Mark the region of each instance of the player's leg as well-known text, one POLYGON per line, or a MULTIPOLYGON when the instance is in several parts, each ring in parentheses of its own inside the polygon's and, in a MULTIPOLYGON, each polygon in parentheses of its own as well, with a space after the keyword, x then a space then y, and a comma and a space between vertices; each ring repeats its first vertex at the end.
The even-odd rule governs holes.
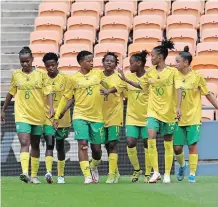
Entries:
POLYGON ((17 121, 16 126, 16 128, 19 140, 21 145, 20 152, 20 159, 21 163, 22 173, 20 176, 20 180, 21 180, 26 183, 28 183, 30 182, 30 178, 28 174, 29 168, 29 160, 30 156, 29 152, 30 140, 31 126, 28 124, 22 123, 18 123, 17 121))
POLYGON ((64 140, 68 137, 69 133, 69 129, 68 127, 66 128, 58 128, 57 132, 56 133, 56 147, 58 159, 58 167, 57 165, 58 171, 58 176, 57 183, 60 184, 64 184, 65 182, 64 176, 65 162, 65 153, 64 140))
POLYGON ((52 126, 46 125, 45 124, 43 128, 44 134, 44 138, 46 142, 45 162, 46 166, 46 171, 45 178, 48 184, 54 183, 53 182, 52 173, 53 157, 53 153, 55 142, 55 131, 52 126))
POLYGON ((131 182, 137 182, 139 178, 139 177, 142 173, 142 170, 141 170, 138 158, 137 150, 136 146, 138 137, 139 137, 139 127, 130 125, 126 125, 126 129, 127 145, 127 151, 128 157, 132 166, 133 166, 134 170, 131 180, 133 181, 131 182))
POLYGON ((160 124, 158 120, 152 117, 148 117, 147 121, 148 135, 148 154, 150 159, 151 165, 154 171, 154 173, 151 178, 150 177, 149 183, 156 183, 159 179, 160 181, 160 176, 158 162, 158 155, 156 143, 157 132, 158 132, 160 127, 159 124, 160 124))
POLYGON ((96 184, 97 183, 99 182, 99 178, 98 167, 100 165, 101 161, 102 152, 101 148, 101 144, 104 144, 105 142, 104 123, 96 122, 89 122, 90 135, 90 139, 92 154, 92 159, 90 163, 90 168, 92 175, 93 180, 96 184))
POLYGON ((197 143, 198 143, 200 139, 201 125, 194 125, 192 126, 188 126, 186 127, 187 133, 187 140, 189 148, 189 158, 190 174, 188 180, 191 183, 195 183, 196 181, 196 173, 198 161, 198 156, 197 143))
POLYGON ((147 128, 146 126, 144 127, 140 127, 141 132, 140 133, 144 143, 145 160, 145 177, 144 182, 147 183, 148 183, 150 178, 152 167, 150 160, 150 158, 148 152, 148 135, 147 128))
POLYGON ((80 164, 81 171, 82 171, 85 178, 85 184, 89 184, 93 182, 90 170, 89 162, 88 157, 88 146, 89 134, 89 130, 87 121, 79 119, 75 119, 74 121, 73 119, 73 126, 75 134, 75 139, 77 140, 78 144, 78 156, 80 164))
POLYGON ((112 127, 108 127, 107 131, 107 135, 109 158, 109 175, 107 181, 105 182, 109 184, 114 183, 118 183, 119 181, 120 176, 118 172, 117 174, 118 164, 118 158, 117 147, 117 143, 119 140, 120 127, 118 126, 110 126, 112 127))
POLYGON ((164 140, 165 156, 165 172, 163 182, 164 183, 166 184, 171 182, 170 176, 173 160, 174 155, 173 148, 173 141, 172 136, 177 126, 177 124, 175 123, 165 123, 161 122, 160 135, 163 136, 164 140))
POLYGON ((183 180, 185 175, 186 163, 184 157, 183 146, 185 145, 186 139, 186 132, 185 127, 178 126, 175 131, 173 135, 173 140, 174 150, 175 156, 180 166, 178 171, 177 176, 178 181, 182 181, 183 180))

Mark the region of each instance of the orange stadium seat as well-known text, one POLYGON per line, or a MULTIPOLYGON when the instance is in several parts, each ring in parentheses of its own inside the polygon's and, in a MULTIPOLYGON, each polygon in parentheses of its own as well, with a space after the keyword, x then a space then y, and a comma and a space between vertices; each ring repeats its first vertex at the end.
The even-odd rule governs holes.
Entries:
POLYGON ((184 51, 184 47, 187 46, 189 47, 189 52, 193 55, 195 55, 195 52, 192 45, 193 44, 180 42, 175 42, 174 44, 174 48, 176 49, 170 50, 168 52, 168 56, 175 56, 180 52, 184 51))
POLYGON ((66 3, 59 3, 61 2, 56 3, 48 2, 49 3, 44 2, 46 3, 41 3, 39 6, 39 16, 61 16, 63 18, 65 23, 66 23, 67 17, 68 15, 69 17, 69 11, 67 7, 66 3))
POLYGON ((35 31, 31 32, 30 37, 30 44, 52 44, 56 46, 58 50, 60 45, 61 44, 60 39, 59 33, 56 31, 48 31, 44 30, 46 31, 35 31))
POLYGON ((59 34, 61 40, 63 37, 63 33, 66 29, 65 23, 62 17, 52 17, 54 16, 48 17, 50 16, 46 17, 40 16, 35 19, 35 30, 38 31, 49 30, 53 31, 57 31, 59 34))
POLYGON ((170 66, 171 67, 175 67, 176 65, 176 56, 168 56, 166 59, 166 65, 170 66))
POLYGON ((127 50, 127 44, 129 35, 128 31, 124 30, 103 30, 99 32, 99 43, 115 43, 122 44, 124 47, 126 52, 127 50))
POLYGON ((71 16, 68 20, 67 26, 68 30, 88 30, 92 32, 93 32, 94 36, 92 37, 94 38, 93 41, 95 40, 96 34, 96 30, 98 30, 99 26, 97 23, 96 17, 88 16, 71 16))
POLYGON ((202 10, 201 6, 201 2, 199 1, 174 1, 172 5, 172 14, 175 15, 194 15, 196 18, 196 23, 199 24, 201 11, 202 10))
POLYGON ((130 2, 126 2, 125 4, 122 2, 108 2, 107 4, 106 2, 105 9, 105 15, 108 16, 126 16, 130 18, 132 22, 133 19, 134 13, 135 15, 134 10, 134 3, 130 2))
MULTIPOLYGON (((159 3, 160 2, 166 2, 168 7, 168 12, 170 12, 171 8, 171 0, 154 0, 155 1, 159 3)), ((152 0, 141 0, 144 2, 149 2, 154 1, 152 0)))
POLYGON ((58 50, 56 46, 57 45, 49 44, 33 44, 28 46, 30 47, 30 48, 35 59, 35 57, 43 57, 46 53, 51 52, 58 54, 58 50))
POLYGON ((129 17, 125 16, 105 16, 101 18, 101 25, 100 23, 101 30, 125 30, 130 31, 131 27, 132 29, 131 19, 129 17))
POLYGON ((163 34, 162 30, 158 29, 146 29, 144 30, 137 30, 133 32, 133 42, 136 43, 157 43, 157 42, 162 40, 163 34))
POLYGON ((216 55, 218 58, 218 41, 216 42, 205 42, 197 44, 197 55, 216 55))
POLYGON ((103 65, 102 60, 103 57, 94 57, 93 60, 93 67, 101 69, 103 69, 103 65))
POLYGON ((200 55, 202 56, 197 56, 193 57, 193 60, 191 66, 192 64, 192 69, 196 70, 207 69, 218 69, 218 60, 217 56, 206 56, 200 55))
POLYGON ((104 0, 75 0, 75 2, 79 2, 92 3, 94 2, 99 4, 100 6, 101 11, 104 11, 104 0))
POLYGON ((138 13, 137 12, 137 8, 138 4, 137 5, 137 0, 109 0, 109 2, 118 2, 122 3, 131 2, 134 4, 134 14, 138 13))
POLYGON ((145 2, 144 1, 139 3, 138 12, 139 15, 160 15, 163 20, 163 24, 166 25, 166 19, 167 15, 169 12, 168 7, 168 3, 163 1, 159 1, 157 2, 153 1, 145 2))
POLYGON ((108 52, 113 52, 118 55, 120 65, 122 65, 122 61, 126 54, 125 53, 125 47, 123 45, 114 43, 102 43, 95 45, 94 51, 95 57, 102 57, 108 52))
POLYGON ((205 7, 205 14, 218 14, 218 1, 207 1, 205 7))
POLYGON ((99 3, 95 2, 88 3, 84 2, 77 2, 73 4, 71 10, 71 15, 74 16, 91 16, 96 18, 97 24, 99 24, 99 20, 101 15, 102 15, 101 6, 99 3))
POLYGON ((43 2, 49 2, 53 3, 51 2, 56 3, 61 3, 59 2, 64 3, 66 4, 69 11, 70 11, 71 6, 72 4, 72 0, 43 0, 43 2))
MULTIPOLYGON (((127 57, 123 59, 123 68, 125 72, 126 72, 130 70, 129 68, 130 64, 129 61, 130 57, 127 57)), ((147 58, 145 66, 145 69, 147 69, 152 66, 151 59, 152 58, 148 57, 147 58)))
POLYGON ((82 30, 78 30, 74 31, 75 30, 71 30, 67 31, 64 35, 64 40, 65 44, 85 44, 89 46, 89 50, 92 51, 93 51, 93 45, 94 43, 93 38, 94 40, 93 36, 94 36, 93 32, 89 31, 82 30))
POLYGON ((190 1, 193 2, 200 2, 201 4, 201 12, 203 15, 205 6, 205 1, 203 0, 177 0, 175 1, 179 1, 183 2, 181 1, 185 2, 183 1, 190 2, 190 1))
POLYGON ((65 44, 61 46, 60 51, 60 56, 63 57, 76 57, 79 52, 83 50, 91 51, 90 50, 90 49, 88 45, 86 44, 82 45, 84 44, 65 44))
POLYGON ((208 121, 209 120, 214 120, 214 111, 212 110, 202 110, 202 120, 208 121))
POLYGON ((214 28, 218 29, 218 15, 214 15, 212 14, 210 15, 205 15, 201 16, 200 21, 200 36, 201 36, 203 31, 207 29, 216 29, 214 28))
POLYGON ((146 51, 151 52, 153 48, 160 44, 158 44, 152 43, 154 44, 150 43, 132 43, 134 44, 130 44, 128 50, 128 56, 131 56, 136 53, 140 52, 144 50, 148 50, 146 51))
POLYGON ((201 69, 203 70, 198 70, 198 73, 202 74, 208 83, 213 83, 217 84, 218 87, 218 70, 216 69, 201 69))
POLYGON ((201 41, 202 42, 218 42, 218 28, 214 28, 212 29, 206 29, 202 32, 201 41))
POLYGON ((194 29, 181 29, 183 30, 177 29, 173 29, 169 31, 168 31, 167 35, 168 39, 170 39, 176 43, 177 42, 189 43, 192 44, 193 49, 195 50, 196 48, 197 35, 197 31, 194 29))
POLYGON ((34 66, 40 69, 46 70, 44 63, 42 60, 42 57, 36 57, 35 59, 34 57, 33 66, 34 66))
POLYGON ((77 72, 80 68, 80 66, 76 59, 76 58, 63 57, 59 59, 59 64, 58 69, 63 72, 65 72, 69 74, 71 74, 77 72))
POLYGON ((139 15, 134 18, 134 24, 133 29, 134 31, 138 30, 147 29, 159 29, 163 30, 164 28, 164 24, 162 19, 161 16, 155 15, 139 15))
POLYGON ((167 21, 167 31, 169 31, 171 29, 189 29, 187 28, 195 29, 197 28, 196 17, 192 15, 170 15, 172 16, 168 16, 167 21))

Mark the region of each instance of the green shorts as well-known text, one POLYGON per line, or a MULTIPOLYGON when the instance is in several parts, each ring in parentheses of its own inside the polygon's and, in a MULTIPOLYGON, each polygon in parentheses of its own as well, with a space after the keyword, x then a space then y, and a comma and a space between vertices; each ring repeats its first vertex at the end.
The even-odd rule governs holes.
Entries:
POLYGON ((109 126, 111 127, 106 127, 104 128, 105 136, 105 144, 106 144, 111 141, 119 141, 120 135, 120 126, 109 126))
POLYGON ((94 122, 80 119, 77 119, 73 120, 73 126, 75 134, 75 139, 78 140, 86 140, 92 144, 104 144, 105 142, 104 125, 104 123, 94 122))
POLYGON ((59 128, 58 127, 57 132, 53 127, 53 126, 48 125, 44 125, 43 127, 44 135, 51 135, 56 136, 54 137, 58 140, 66 139, 68 137, 70 128, 69 127, 59 128))
POLYGON ((126 137, 131 137, 137 139, 140 137, 142 137, 142 139, 147 139, 148 137, 147 127, 145 126, 138 126, 130 125, 126 125, 126 137))
POLYGON ((171 123, 167 123, 160 121, 157 119, 152 117, 148 117, 147 120, 147 127, 148 129, 152 129, 159 133, 160 133, 161 136, 170 135, 172 135, 176 129, 177 127, 177 123, 175 122, 171 123))
POLYGON ((43 127, 40 125, 32 125, 27 123, 21 122, 16 122, 16 129, 17 133, 26 133, 34 135, 40 135, 38 136, 42 135, 43 131, 43 127))
POLYGON ((201 125, 192 125, 190 126, 178 126, 173 135, 174 145, 175 146, 182 146, 186 144, 189 145, 191 145, 197 142, 199 142, 200 139, 201 125))

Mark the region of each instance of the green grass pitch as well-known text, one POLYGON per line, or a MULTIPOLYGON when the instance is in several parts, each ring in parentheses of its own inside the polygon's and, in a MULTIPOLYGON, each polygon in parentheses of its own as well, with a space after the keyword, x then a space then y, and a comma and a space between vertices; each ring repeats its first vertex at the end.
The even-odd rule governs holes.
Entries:
POLYGON ((66 184, 58 185, 55 183, 50 185, 45 182, 44 177, 40 177, 42 184, 38 185, 22 183, 17 177, 2 177, 2 207, 101 207, 139 207, 143 206, 152 207, 218 207, 218 176, 204 177, 197 177, 197 183, 191 184, 187 183, 187 178, 182 182, 178 182, 173 175, 171 184, 164 184, 160 183, 156 184, 143 184, 143 176, 138 183, 130 183, 130 177, 123 176, 121 179, 119 184, 105 184, 106 177, 101 177, 101 182, 98 184, 83 185, 83 177, 66 177, 66 184))

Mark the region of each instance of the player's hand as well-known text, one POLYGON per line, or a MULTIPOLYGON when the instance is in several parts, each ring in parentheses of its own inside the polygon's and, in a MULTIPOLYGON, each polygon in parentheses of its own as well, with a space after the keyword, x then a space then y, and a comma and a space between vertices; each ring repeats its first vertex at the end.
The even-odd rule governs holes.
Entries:
POLYGON ((54 108, 52 106, 49 110, 49 117, 50 119, 54 117, 55 113, 54 108))
POLYGON ((176 113, 178 121, 180 121, 182 115, 181 114, 181 108, 177 108, 176 113))
POLYGON ((1 124, 5 124, 5 112, 3 111, 1 111, 1 124))
POLYGON ((106 89, 100 89, 100 94, 106 96, 106 97, 110 94, 108 90, 106 89))
POLYGON ((122 68, 120 67, 118 67, 119 76, 121 80, 126 81, 126 78, 122 68))
POLYGON ((53 123, 53 127, 56 131, 58 129, 59 121, 60 120, 54 119, 53 123))

